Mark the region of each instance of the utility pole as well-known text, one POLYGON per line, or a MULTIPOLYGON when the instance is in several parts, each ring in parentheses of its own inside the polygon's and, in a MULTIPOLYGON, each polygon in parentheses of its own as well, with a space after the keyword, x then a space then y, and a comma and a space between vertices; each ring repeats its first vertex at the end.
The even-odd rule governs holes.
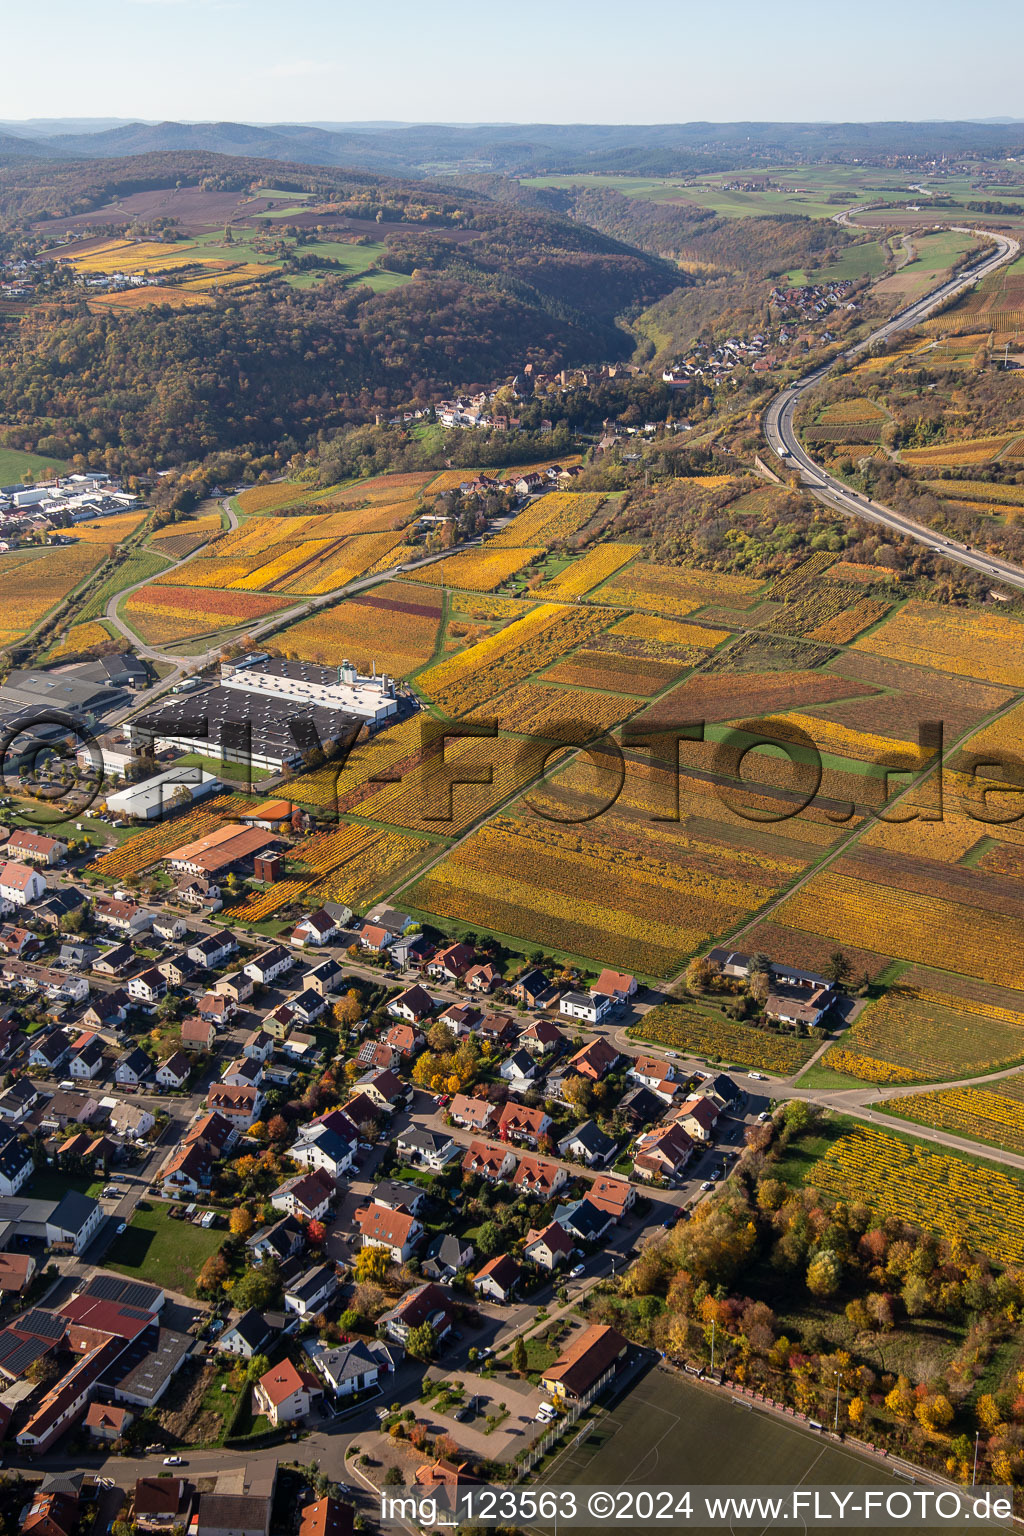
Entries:
POLYGON ((834 1433, 838 1434, 839 1399, 840 1397, 840 1389, 842 1376, 842 1372, 837 1370, 834 1373, 836 1380, 836 1392, 834 1422, 834 1433))
POLYGON ((972 1476, 972 1487, 976 1487, 976 1480, 978 1453, 978 1449, 980 1434, 980 1430, 976 1430, 973 1467, 972 1476))
POLYGON ((715 1343, 715 1319, 713 1319, 712 1324, 711 1355, 711 1372, 714 1373, 715 1343))

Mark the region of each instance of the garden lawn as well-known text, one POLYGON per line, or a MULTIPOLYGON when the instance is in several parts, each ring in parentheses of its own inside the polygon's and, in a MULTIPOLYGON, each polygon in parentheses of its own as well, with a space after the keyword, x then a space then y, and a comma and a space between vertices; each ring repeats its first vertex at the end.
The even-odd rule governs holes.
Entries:
POLYGON ((108 1269, 194 1297, 196 1278, 205 1261, 218 1249, 223 1239, 223 1233, 198 1227, 188 1222, 171 1219, 168 1206, 141 1202, 127 1230, 114 1241, 104 1262, 108 1269))

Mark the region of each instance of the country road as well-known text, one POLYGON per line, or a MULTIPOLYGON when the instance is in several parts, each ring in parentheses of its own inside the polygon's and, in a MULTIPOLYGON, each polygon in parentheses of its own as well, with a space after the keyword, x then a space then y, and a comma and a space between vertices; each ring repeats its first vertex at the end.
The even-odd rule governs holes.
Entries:
POLYGON ((763 423, 764 434, 773 452, 787 465, 798 470, 802 486, 834 510, 880 524, 913 539, 951 561, 1024 590, 1024 567, 973 549, 970 545, 943 537, 930 528, 889 507, 851 489, 820 466, 800 443, 794 424, 796 410, 805 391, 820 382, 839 361, 849 361, 901 331, 920 323, 930 312, 1020 255, 1020 243, 1007 236, 981 230, 969 232, 992 240, 997 248, 900 312, 840 356, 780 392, 769 405, 763 423))

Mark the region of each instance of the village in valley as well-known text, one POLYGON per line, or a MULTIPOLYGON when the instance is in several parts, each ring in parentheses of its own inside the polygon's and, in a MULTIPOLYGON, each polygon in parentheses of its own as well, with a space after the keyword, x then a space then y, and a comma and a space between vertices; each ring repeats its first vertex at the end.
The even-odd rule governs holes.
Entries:
MULTIPOLYGON (((129 1516, 141 1531, 189 1521, 200 1534, 271 1529, 277 1465, 266 1449, 303 1435, 328 1448, 334 1484, 302 1514, 305 1536, 333 1536, 347 1448, 355 1435, 370 1478, 398 1465, 406 1482, 456 1489, 484 1464, 502 1476, 568 1430, 594 1401, 644 1367, 644 1354, 612 1327, 586 1321, 587 1294, 714 1189, 767 1109, 756 1081, 632 1045, 629 1029, 658 999, 627 973, 511 960, 491 941, 445 941, 387 903, 359 915, 333 902, 306 911, 273 943, 217 922, 221 890, 241 878, 274 882, 305 817, 287 797, 258 798, 199 837, 186 829, 222 784, 212 777, 172 770, 106 795, 102 832, 134 817, 162 840, 146 895, 91 877, 109 856, 71 837, 7 827, 0 871, 4 1088, 1 1094, 0 1408, 7 1442, 45 1467, 58 1446, 141 1456, 129 1516)), ((778 1017, 817 1025, 836 996, 832 982, 774 967, 770 1005, 778 1017)), ((64 1530, 89 1492, 81 1478, 44 1477, 24 1529, 64 1530)), ((725 980, 750 976, 751 958, 721 951, 709 961, 725 980)), ((281 667, 263 673, 269 692, 305 682, 281 667)), ((265 664, 225 666, 221 689, 265 664)), ((264 761, 276 728, 270 719, 252 749, 264 761)), ((383 679, 375 699, 386 714, 394 702, 383 679)), ((122 686, 144 687, 124 661, 122 686)), ((110 1492, 100 1470, 92 1494, 110 1492)))

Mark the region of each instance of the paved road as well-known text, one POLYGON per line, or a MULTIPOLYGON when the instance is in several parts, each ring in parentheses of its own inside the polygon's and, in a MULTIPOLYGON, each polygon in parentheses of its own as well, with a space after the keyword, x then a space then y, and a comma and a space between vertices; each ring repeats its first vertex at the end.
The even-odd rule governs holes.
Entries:
POLYGON ((771 449, 800 475, 801 484, 832 509, 883 525, 918 542, 951 561, 1024 590, 1024 568, 1006 560, 974 550, 970 545, 940 536, 934 530, 881 503, 851 490, 819 465, 801 444, 794 425, 795 413, 805 391, 823 380, 838 361, 849 361, 900 332, 918 324, 935 309, 1021 254, 1019 242, 1001 234, 978 230, 969 232, 991 239, 997 248, 899 313, 839 357, 781 391, 770 404, 764 419, 764 432, 771 449))

